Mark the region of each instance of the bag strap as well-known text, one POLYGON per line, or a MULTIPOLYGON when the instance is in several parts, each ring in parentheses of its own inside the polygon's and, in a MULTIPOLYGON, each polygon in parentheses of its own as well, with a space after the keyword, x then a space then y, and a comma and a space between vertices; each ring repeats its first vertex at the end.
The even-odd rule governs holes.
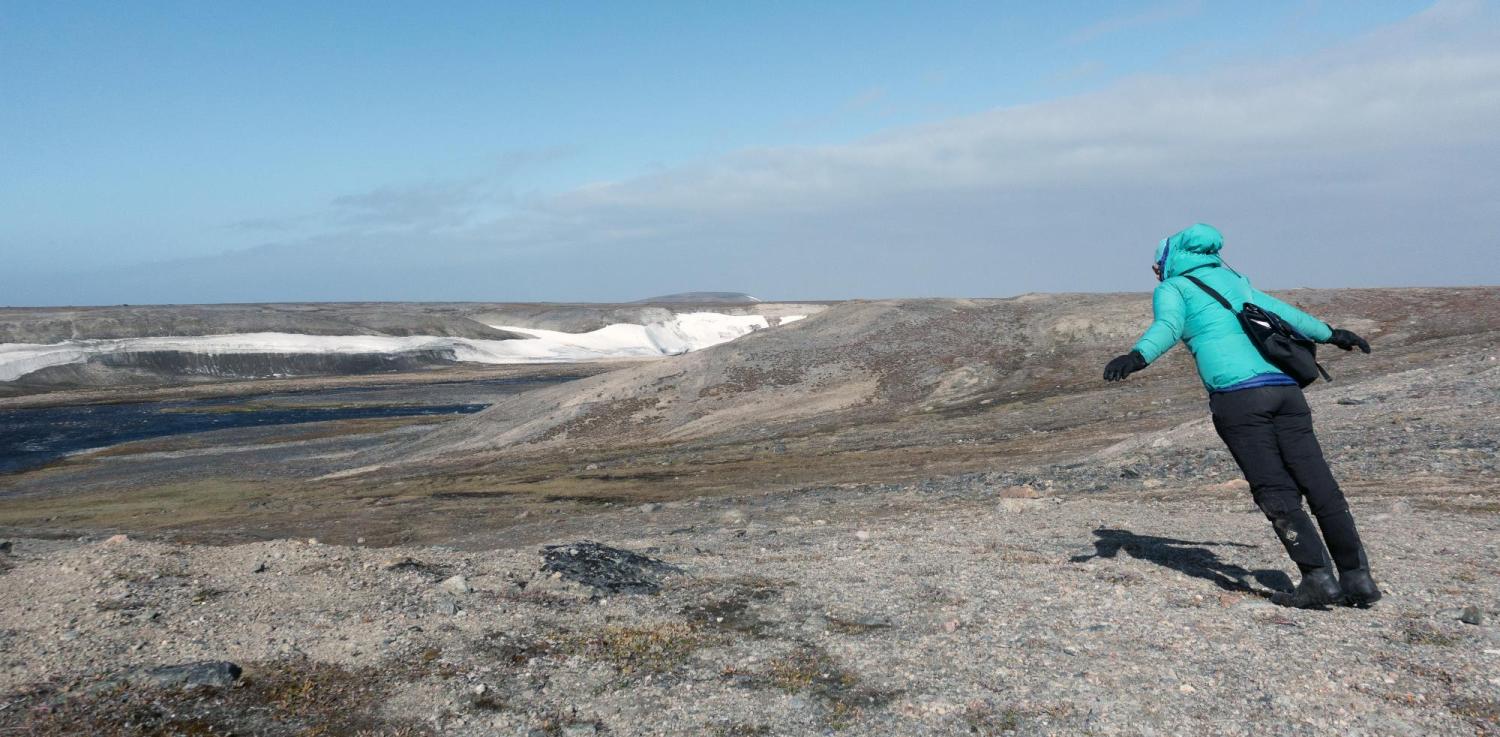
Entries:
POLYGON ((1218 292, 1207 285, 1196 277, 1186 274, 1181 274, 1186 278, 1221 304, 1226 309, 1238 315, 1238 313, 1224 297, 1218 292))

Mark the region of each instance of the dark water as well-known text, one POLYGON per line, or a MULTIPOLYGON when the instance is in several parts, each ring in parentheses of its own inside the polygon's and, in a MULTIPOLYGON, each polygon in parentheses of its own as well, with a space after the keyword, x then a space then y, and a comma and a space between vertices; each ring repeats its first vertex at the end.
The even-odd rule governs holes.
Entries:
POLYGON ((0 475, 38 467, 74 452, 105 447, 131 441, 216 430, 337 420, 475 413, 499 398, 532 388, 565 381, 568 377, 539 379, 511 379, 406 387, 364 387, 272 394, 236 398, 61 407, 0 411, 0 475), (316 406, 320 403, 337 403, 334 407, 316 406))

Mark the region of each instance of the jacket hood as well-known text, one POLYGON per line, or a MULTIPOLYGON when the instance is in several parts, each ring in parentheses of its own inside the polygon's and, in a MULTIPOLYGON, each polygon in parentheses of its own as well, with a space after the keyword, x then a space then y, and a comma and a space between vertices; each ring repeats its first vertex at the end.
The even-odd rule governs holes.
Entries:
POLYGON ((1155 261, 1161 268, 1163 280, 1179 275, 1190 269, 1209 264, 1217 265, 1222 264, 1222 260, 1218 254, 1223 244, 1222 234, 1215 227, 1200 223, 1191 226, 1161 241, 1156 248, 1155 261))

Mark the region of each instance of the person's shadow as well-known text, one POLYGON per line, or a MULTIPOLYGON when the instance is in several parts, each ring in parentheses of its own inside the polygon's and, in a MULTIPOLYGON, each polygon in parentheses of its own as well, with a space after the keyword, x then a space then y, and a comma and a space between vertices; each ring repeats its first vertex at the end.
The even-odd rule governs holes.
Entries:
POLYGON ((1209 547, 1233 547, 1250 548, 1256 546, 1233 542, 1189 541, 1155 536, 1139 535, 1127 530, 1106 528, 1095 529, 1095 552, 1090 555, 1073 556, 1070 562, 1081 563, 1097 558, 1114 558, 1122 549, 1133 558, 1148 561, 1178 571, 1187 575, 1208 580, 1225 590, 1249 593, 1268 598, 1275 591, 1290 591, 1293 587, 1289 576, 1284 571, 1268 569, 1251 571, 1241 566, 1221 560, 1209 547), (1265 589, 1259 589, 1249 583, 1252 579, 1265 589))

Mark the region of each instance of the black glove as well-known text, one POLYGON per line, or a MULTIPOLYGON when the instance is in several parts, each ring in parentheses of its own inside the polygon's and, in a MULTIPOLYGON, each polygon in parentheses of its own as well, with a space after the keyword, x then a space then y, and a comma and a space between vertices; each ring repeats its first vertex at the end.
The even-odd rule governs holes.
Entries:
POLYGON ((1138 351, 1133 350, 1128 353, 1112 359, 1105 368, 1103 376, 1106 381, 1117 381, 1124 380, 1130 374, 1145 368, 1147 364, 1144 358, 1138 351))
POLYGON ((1364 339, 1352 332, 1344 329, 1332 329, 1332 335, 1327 342, 1346 351, 1351 350, 1357 346, 1364 354, 1369 354, 1371 350, 1369 343, 1364 339))

